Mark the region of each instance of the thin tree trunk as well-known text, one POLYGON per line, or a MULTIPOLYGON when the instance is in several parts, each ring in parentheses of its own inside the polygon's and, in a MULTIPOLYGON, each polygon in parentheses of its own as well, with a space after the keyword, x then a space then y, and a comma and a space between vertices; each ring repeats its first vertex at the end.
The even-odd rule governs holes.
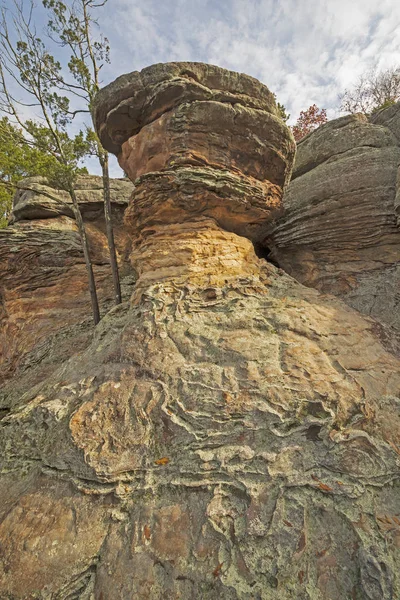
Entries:
POLYGON ((114 299, 116 306, 122 302, 121 295, 121 291, 116 253, 111 215, 110 184, 109 173, 108 152, 103 153, 100 160, 102 168, 103 184, 104 210, 107 237, 110 257, 110 261, 113 281, 114 293, 114 299))
POLYGON ((93 318, 94 324, 97 325, 100 320, 100 315, 97 295, 92 264, 90 257, 87 238, 83 220, 74 188, 71 186, 68 190, 72 200, 74 213, 79 232, 88 276, 89 289, 91 301, 93 318))

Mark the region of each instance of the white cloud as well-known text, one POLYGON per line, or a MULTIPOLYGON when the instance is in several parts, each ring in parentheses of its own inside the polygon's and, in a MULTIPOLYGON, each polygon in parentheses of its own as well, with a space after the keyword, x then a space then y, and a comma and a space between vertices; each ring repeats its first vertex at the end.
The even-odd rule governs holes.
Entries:
POLYGON ((326 108, 330 117, 337 116, 338 93, 353 83, 360 74, 375 65, 380 69, 400 63, 400 4, 389 0, 351 0, 235 0, 146 0, 111 0, 107 6, 106 16, 101 25, 109 34, 113 47, 113 64, 106 74, 109 81, 123 72, 139 69, 152 63, 179 60, 196 60, 212 63, 255 76, 265 83, 287 107, 293 117, 313 103, 326 108))
MULTIPOLYGON (((107 83, 123 73, 140 69, 156 62, 188 60, 208 62, 255 76, 266 84, 291 113, 293 122, 302 111, 314 103, 327 110, 330 118, 338 116, 338 94, 355 82, 360 75, 374 66, 381 69, 400 64, 400 3, 392 0, 288 0, 109 0, 105 7, 98 11, 100 29, 111 40, 112 64, 104 66, 103 81, 107 83)), ((36 15, 44 27, 45 14, 39 3, 36 15)), ((122 174, 115 164, 112 171, 115 176, 122 174)), ((6 5, 12 0, 0 0, 6 5)))

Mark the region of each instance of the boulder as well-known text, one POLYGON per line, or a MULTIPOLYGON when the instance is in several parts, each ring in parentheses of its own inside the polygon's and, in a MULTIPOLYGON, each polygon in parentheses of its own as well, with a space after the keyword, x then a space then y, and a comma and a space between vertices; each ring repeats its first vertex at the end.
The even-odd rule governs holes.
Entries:
POLYGON ((154 121, 177 106, 196 101, 215 101, 221 104, 238 105, 261 110, 279 117, 274 97, 268 88, 252 77, 207 64, 191 62, 180 62, 178 63, 158 63, 142 70, 123 75, 100 91, 94 103, 94 116, 97 130, 103 144, 110 152, 119 153, 123 142, 140 131, 142 127, 154 121))
POLYGON ((370 119, 372 123, 377 124, 384 126, 390 130, 395 136, 400 144, 400 101, 390 106, 381 110, 376 113, 372 115, 370 119))
MULTIPOLYGON (((57 189, 50 185, 45 177, 31 177, 25 179, 18 184, 18 188, 14 197, 10 225, 23 220, 54 218, 60 216, 74 217, 71 198, 67 192, 57 189)), ((103 204, 103 189, 101 177, 92 175, 85 175, 78 177, 75 188, 81 212, 85 220, 102 220, 103 204)), ((110 179, 110 194, 113 211, 120 213, 119 219, 127 205, 133 187, 129 179, 110 179)))

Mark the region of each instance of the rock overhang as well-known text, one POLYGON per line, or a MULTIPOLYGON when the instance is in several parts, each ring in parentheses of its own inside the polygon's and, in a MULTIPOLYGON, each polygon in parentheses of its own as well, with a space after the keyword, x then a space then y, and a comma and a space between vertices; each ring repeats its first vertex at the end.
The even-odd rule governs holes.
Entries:
POLYGON ((250 76, 207 64, 194 62, 172 62, 155 64, 141 70, 122 75, 99 91, 94 103, 93 113, 96 127, 103 145, 111 152, 118 153, 122 142, 139 131, 145 125, 156 119, 165 112, 186 101, 201 100, 213 100, 233 104, 239 103, 246 106, 268 112, 279 117, 274 97, 268 88, 256 79, 250 76))
POLYGON ((117 155, 120 164, 130 179, 140 184, 147 175, 167 175, 172 188, 179 188, 188 212, 199 212, 186 188, 202 189, 206 214, 210 212, 208 204, 220 204, 220 209, 211 211, 221 227, 257 241, 261 238, 260 230, 280 209, 283 188, 289 181, 295 150, 295 142, 289 129, 279 116, 274 96, 266 86, 252 77, 203 63, 182 62, 159 64, 120 77, 100 91, 95 101, 94 116, 97 131, 105 148, 117 155), (234 179, 234 198, 214 192, 228 189, 234 179), (182 172, 187 182, 184 190, 181 184, 182 172), (240 188, 242 197, 237 193, 240 188))

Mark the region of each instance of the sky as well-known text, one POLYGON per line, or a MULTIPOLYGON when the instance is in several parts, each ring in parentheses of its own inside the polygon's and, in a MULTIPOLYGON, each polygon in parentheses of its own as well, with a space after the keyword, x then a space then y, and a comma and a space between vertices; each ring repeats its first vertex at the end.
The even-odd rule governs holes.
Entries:
MULTIPOLYGON (((294 123, 300 112, 315 103, 321 108, 325 108, 330 119, 339 116, 339 94, 356 82, 361 74, 376 66, 378 70, 400 65, 400 1, 391 0, 141 0, 109 0, 105 6, 97 10, 100 29, 109 39, 111 44, 111 64, 104 67, 102 74, 104 85, 121 74, 140 69, 157 62, 184 61, 201 61, 249 74, 259 79, 270 88, 291 115, 290 123, 294 123)), ((45 22, 39 0, 35 19, 45 22)), ((113 165, 114 176, 121 173, 113 165)), ((6 6, 12 0, 5 0, 6 6)))

